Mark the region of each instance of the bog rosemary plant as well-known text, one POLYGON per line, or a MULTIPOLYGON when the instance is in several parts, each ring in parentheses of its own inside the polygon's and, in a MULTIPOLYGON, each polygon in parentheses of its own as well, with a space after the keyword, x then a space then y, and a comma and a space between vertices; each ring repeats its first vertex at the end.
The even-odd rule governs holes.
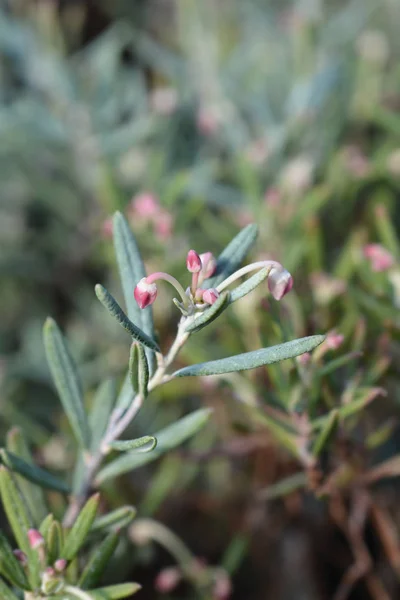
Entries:
POLYGON ((127 375, 116 399, 110 380, 100 386, 90 411, 86 407, 79 375, 65 340, 55 321, 49 317, 44 326, 44 342, 51 374, 76 443, 76 462, 72 478, 59 479, 46 470, 35 465, 22 432, 16 428, 9 432, 5 448, 1 450, 0 494, 14 539, 14 549, 2 532, 0 538, 0 592, 4 600, 17 600, 23 590, 25 600, 44 598, 95 600, 129 597, 141 587, 134 582, 98 588, 102 573, 114 553, 122 530, 135 517, 135 508, 127 506, 97 517, 100 493, 90 494, 105 482, 155 459, 186 440, 202 428, 211 416, 210 409, 198 409, 158 432, 135 439, 120 439, 154 389, 175 379, 188 376, 223 374, 255 368, 310 352, 323 341, 324 336, 318 335, 299 339, 278 345, 174 370, 173 364, 178 353, 190 336, 213 322, 227 308, 266 280, 270 292, 277 301, 292 289, 292 276, 276 261, 264 261, 241 266, 256 238, 257 226, 249 225, 236 236, 216 260, 210 252, 198 255, 193 249, 188 252, 186 265, 191 277, 187 288, 169 274, 160 272, 147 275, 134 237, 123 215, 116 213, 113 223, 114 242, 126 307, 126 312, 100 283, 94 288, 99 301, 132 338, 127 375), (180 314, 175 340, 166 352, 159 343, 155 331, 151 306, 157 296, 157 282, 163 279, 174 287, 179 297, 173 300, 180 314), (64 515, 53 516, 48 489, 62 494, 67 501, 64 515), (244 281, 243 276, 254 273, 244 281))

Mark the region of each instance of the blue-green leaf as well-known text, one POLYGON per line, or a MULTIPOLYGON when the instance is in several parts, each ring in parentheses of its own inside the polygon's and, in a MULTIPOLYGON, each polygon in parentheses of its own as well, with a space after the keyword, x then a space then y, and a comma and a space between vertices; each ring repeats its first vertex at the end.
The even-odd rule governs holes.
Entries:
POLYGON ((306 352, 310 352, 321 343, 326 337, 322 335, 316 335, 295 340, 267 348, 263 348, 258 350, 208 362, 187 366, 175 372, 172 377, 197 376, 212 375, 252 369, 261 366, 275 363, 286 359, 293 358, 306 352))
POLYGON ((186 332, 193 333, 199 331, 216 319, 229 305, 230 293, 228 292, 222 292, 218 298, 215 303, 208 308, 198 316, 196 316, 190 324, 186 328, 186 332))
POLYGON ((159 345, 152 339, 143 331, 133 323, 131 321, 126 315, 113 297, 104 286, 98 283, 95 287, 95 292, 97 297, 103 305, 117 321, 133 338, 153 351, 159 351, 159 345))
POLYGON ((157 444, 157 439, 153 436, 145 436, 130 440, 118 440, 110 443, 109 446, 113 449, 121 452, 125 452, 131 450, 135 450, 138 452, 148 452, 153 451, 157 444))
MULTIPOLYGON (((144 264, 134 236, 125 217, 120 212, 116 212, 113 219, 113 236, 117 260, 128 316, 130 320, 138 325, 148 337, 154 340, 155 335, 152 306, 140 309, 135 300, 133 293, 137 284, 146 274, 144 264)), ((146 353, 151 375, 155 367, 155 356, 148 346, 146 353)))
POLYGON ((206 281, 206 287, 215 287, 235 271, 241 264, 257 238, 258 228, 256 224, 249 224, 237 234, 220 255, 217 260, 217 267, 214 275, 206 281))
POLYGON ((149 372, 149 368, 146 356, 143 347, 139 344, 134 342, 131 346, 129 364, 129 374, 133 393, 138 393, 142 398, 146 397, 148 392, 149 372))
POLYGON ((69 560, 74 559, 82 545, 83 545, 93 524, 99 504, 99 494, 94 494, 85 504, 72 527, 66 537, 62 552, 60 557, 69 560))
POLYGON ((130 524, 135 517, 137 513, 136 509, 132 506, 123 506, 110 512, 95 519, 90 532, 97 531, 101 531, 113 529, 121 529, 125 527, 130 524))
POLYGON ((71 488, 64 482, 55 477, 50 473, 43 469, 33 464, 28 463, 14 454, 4 449, 0 449, 0 454, 1 462, 13 471, 14 471, 30 481, 44 488, 55 490, 64 493, 69 493, 71 488))
POLYGON ((127 452, 104 467, 98 474, 96 480, 96 484, 99 485, 108 479, 116 477, 121 474, 132 470, 159 458, 164 453, 178 446, 195 434, 206 424, 212 412, 212 409, 199 409, 153 435, 157 440, 157 446, 151 453, 140 454, 136 452, 127 452))
POLYGON ((48 363, 57 391, 74 433, 77 440, 83 447, 88 448, 90 444, 90 437, 88 424, 83 402, 83 395, 81 383, 74 363, 62 334, 54 320, 49 317, 44 324, 44 341, 48 363))
POLYGON ((230 296, 230 304, 238 300, 246 295, 252 291, 266 279, 269 273, 270 269, 268 268, 263 268, 254 275, 248 279, 231 291, 230 296))
POLYGON ((117 532, 113 531, 96 547, 92 555, 89 559, 81 576, 78 583, 79 587, 86 590, 91 588, 99 582, 107 565, 117 546, 119 540, 119 536, 117 532))

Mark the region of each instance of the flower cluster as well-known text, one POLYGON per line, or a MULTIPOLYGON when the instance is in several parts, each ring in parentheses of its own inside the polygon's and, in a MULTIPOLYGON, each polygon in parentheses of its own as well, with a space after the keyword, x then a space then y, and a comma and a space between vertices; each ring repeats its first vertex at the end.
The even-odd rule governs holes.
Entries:
POLYGON ((268 268, 267 282, 269 290, 275 299, 279 300, 291 290, 293 285, 293 279, 289 272, 278 262, 269 260, 255 262, 240 269, 228 277, 215 287, 207 287, 207 279, 214 275, 217 269, 217 261, 210 251, 199 255, 193 248, 188 253, 185 266, 192 275, 191 285, 186 290, 174 277, 167 273, 157 272, 141 279, 135 287, 134 296, 140 308, 144 309, 155 301, 157 294, 157 286, 155 282, 160 279, 165 280, 174 286, 181 298, 181 302, 175 301, 176 305, 180 308, 183 314, 191 314, 215 303, 219 297, 221 292, 240 278, 248 273, 262 269, 268 268))

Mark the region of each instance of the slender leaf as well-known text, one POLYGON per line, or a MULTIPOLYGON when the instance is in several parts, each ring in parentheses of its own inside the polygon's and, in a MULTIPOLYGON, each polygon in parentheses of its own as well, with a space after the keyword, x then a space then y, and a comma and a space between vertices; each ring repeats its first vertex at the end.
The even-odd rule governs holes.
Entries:
POLYGON ((136 439, 128 440, 118 440, 110 443, 109 445, 112 449, 123 452, 130 450, 135 450, 141 452, 150 452, 156 447, 157 443, 157 439, 152 436, 145 436, 136 439))
POLYGON ((54 517, 53 514, 49 514, 45 518, 40 525, 39 530, 42 535, 45 539, 51 526, 54 521, 54 517))
POLYGON ((54 520, 51 524, 47 533, 45 540, 46 544, 47 556, 48 564, 51 565, 60 557, 63 545, 63 531, 61 525, 58 521, 54 520))
POLYGON ((0 596, 2 600, 19 600, 19 598, 15 595, 1 578, 0 579, 0 596))
POLYGON ((67 534, 61 556, 67 560, 72 560, 77 554, 79 550, 84 543, 91 528, 95 518, 99 502, 99 494, 95 494, 88 500, 78 516, 74 524, 71 529, 67 534))
POLYGON ((339 421, 339 410, 333 410, 330 414, 324 425, 321 429, 315 441, 313 446, 312 453, 315 457, 318 457, 325 447, 328 444, 335 432, 339 421))
POLYGON ((0 449, 0 458, 2 463, 12 470, 18 473, 23 477, 34 483, 44 488, 55 490, 64 493, 69 493, 70 489, 68 485, 43 469, 28 463, 12 453, 4 449, 0 449))
POLYGON ((143 399, 146 397, 148 392, 149 368, 146 356, 143 347, 139 344, 134 342, 131 346, 129 364, 129 374, 133 392, 139 393, 143 399))
POLYGON ((105 287, 99 284, 96 284, 95 291, 97 297, 103 305, 117 321, 133 338, 152 350, 159 352, 160 350, 158 344, 147 335, 128 318, 114 298, 105 287))
POLYGON ((109 561, 115 550, 119 540, 119 535, 115 532, 111 532, 94 551, 87 564, 79 580, 78 585, 83 589, 89 589, 95 586, 99 581, 109 561))
POLYGON ((98 518, 96 518, 92 526, 91 531, 97 531, 113 529, 121 529, 125 527, 130 524, 135 517, 137 513, 136 509, 132 506, 124 506, 98 518))
POLYGON ((54 320, 48 317, 44 327, 44 341, 47 358, 51 373, 60 398, 74 433, 77 440, 83 447, 88 448, 90 444, 89 428, 83 402, 83 393, 77 370, 62 334, 54 320))
POLYGON ((132 389, 132 384, 130 370, 129 370, 125 377, 118 396, 116 403, 116 409, 122 414, 128 407, 131 403, 134 397, 132 389))
POLYGON ((38 553, 32 549, 29 543, 28 534, 31 524, 25 503, 13 479, 11 474, 4 466, 0 466, 0 493, 6 515, 11 527, 19 548, 27 555, 29 564, 29 582, 34 588, 38 585, 40 580, 39 573, 40 566, 38 553))
POLYGON ((298 356, 306 352, 309 352, 319 345, 326 337, 322 335, 316 335, 295 340, 267 348, 263 348, 258 350, 208 362, 188 366, 176 371, 172 377, 196 376, 200 376, 220 374, 251 369, 261 366, 270 364, 298 356))
POLYGON ((308 482, 307 476, 304 472, 300 472, 290 476, 286 477, 274 484, 270 485, 266 488, 260 491, 257 496, 259 500, 269 500, 285 496, 298 489, 306 487, 308 482))
POLYGON ((117 600, 127 598, 136 593, 141 589, 141 585, 134 583, 123 583, 96 589, 89 592, 94 595, 96 599, 101 597, 101 595, 109 600, 117 600))
MULTIPOLYGON (((34 525, 38 527, 41 522, 46 516, 48 512, 46 500, 43 491, 40 486, 32 484, 29 480, 23 477, 16 477, 17 484, 25 500, 34 525)), ((18 428, 14 427, 7 433, 7 449, 30 465, 34 465, 33 458, 22 431, 18 428)))
POLYGON ((150 306, 145 309, 140 309, 135 300, 133 294, 134 289, 140 279, 146 276, 144 264, 134 236, 125 217, 120 212, 116 212, 113 219, 113 235, 116 254, 128 317, 132 320, 140 325, 148 336, 154 338, 154 327, 152 313, 152 307, 150 306))
POLYGON ((230 304, 240 299, 252 291, 262 283, 267 277, 269 273, 270 269, 268 268, 263 268, 254 275, 248 279, 231 291, 230 296, 230 304))
POLYGON ((26 590, 29 589, 29 584, 26 575, 22 566, 13 553, 13 551, 8 541, 0 530, 0 574, 10 581, 14 586, 22 588, 26 590))
POLYGON ((31 551, 28 539, 28 531, 31 527, 31 523, 27 511, 26 507, 22 498, 9 471, 4 466, 0 466, 0 493, 4 508, 6 514, 19 548, 29 555, 31 551))
POLYGON ((208 308, 198 316, 196 316, 192 322, 186 327, 186 331, 192 333, 199 331, 216 319, 229 305, 230 292, 222 292, 218 298, 215 303, 208 308))
MULTIPOLYGON (((123 290, 126 308, 129 319, 139 326, 150 339, 155 340, 155 335, 152 306, 149 306, 144 309, 140 309, 134 298, 133 292, 136 285, 146 274, 144 264, 142 259, 134 236, 125 217, 120 212, 116 212, 113 219, 113 231, 114 243, 121 282, 123 290)), ((154 372, 156 362, 154 353, 150 348, 146 348, 146 355, 149 363, 150 375, 154 372)))
POLYGON ((220 255, 217 260, 217 267, 214 275, 206 281, 206 287, 215 287, 230 275, 239 267, 256 240, 258 232, 258 227, 254 224, 250 224, 240 231, 227 246, 220 255))
POLYGON ((104 467, 98 474, 96 480, 96 484, 99 485, 108 479, 116 477, 121 474, 132 470, 159 458, 161 455, 179 445, 191 437, 201 429, 209 419, 212 412, 210 409, 200 409, 180 419, 173 424, 159 431, 154 436, 157 440, 157 446, 154 451, 150 453, 140 454, 136 452, 127 452, 104 467))
POLYGON ((89 424, 91 435, 91 449, 93 453, 98 450, 99 446, 107 427, 110 415, 114 405, 116 396, 115 381, 111 379, 106 379, 99 387, 94 398, 93 404, 89 416, 89 424))

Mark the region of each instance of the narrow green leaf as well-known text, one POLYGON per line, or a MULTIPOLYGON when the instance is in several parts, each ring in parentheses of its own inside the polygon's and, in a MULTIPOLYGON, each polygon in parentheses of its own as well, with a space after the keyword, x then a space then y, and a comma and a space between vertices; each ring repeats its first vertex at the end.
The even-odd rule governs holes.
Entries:
POLYGON ((274 484, 270 485, 266 488, 260 491, 257 496, 259 500, 269 500, 285 496, 294 491, 300 488, 306 487, 308 482, 307 475, 303 472, 299 472, 301 473, 296 473, 281 480, 274 484))
POLYGON ((29 589, 29 584, 24 569, 13 553, 13 551, 8 541, 0 530, 0 574, 10 581, 11 584, 17 587, 27 590, 29 589))
POLYGON ((102 484, 105 480, 116 477, 123 473, 127 472, 144 465, 158 458, 167 451, 171 450, 191 437, 201 429, 206 424, 213 410, 209 409, 199 409, 153 435, 157 440, 157 446, 153 452, 149 453, 140 454, 136 452, 127 452, 105 466, 98 474, 96 480, 97 485, 102 484))
POLYGON ((208 362, 187 366, 173 373, 173 377, 196 376, 200 376, 220 374, 251 369, 261 366, 274 363, 291 358, 293 358, 306 352, 310 352, 316 347, 323 342, 326 336, 320 335, 316 335, 295 340, 267 348, 263 348, 258 350, 208 362))
POLYGON ((133 338, 152 350, 158 352, 160 351, 158 344, 153 340, 143 331, 133 323, 131 321, 125 314, 117 302, 104 286, 96 283, 95 290, 96 296, 103 305, 117 321, 133 338))
MULTIPOLYGON (((32 484, 29 480, 23 477, 16 477, 17 484, 26 502, 28 510, 32 519, 33 524, 37 527, 46 516, 48 511, 45 497, 43 491, 40 486, 32 484)), ((30 465, 34 465, 33 458, 27 443, 21 429, 14 427, 7 433, 7 449, 30 465)))
POLYGON ((217 260, 217 267, 214 275, 206 281, 206 287, 215 287, 230 275, 239 267, 256 240, 258 232, 258 227, 254 224, 249 224, 237 234, 220 255, 217 260))
POLYGON ((0 492, 3 505, 6 515, 19 548, 27 555, 29 566, 29 576, 28 574, 29 583, 34 587, 39 586, 40 576, 39 570, 40 568, 38 553, 30 547, 28 536, 28 531, 32 527, 25 503, 13 479, 11 474, 4 466, 0 465, 0 492))
POLYGON ((351 352, 343 355, 335 359, 328 362, 320 368, 318 370, 317 374, 321 377, 325 376, 333 372, 352 361, 357 359, 362 356, 362 352, 354 351, 356 352, 351 352))
POLYGON ((31 551, 28 539, 28 531, 31 527, 31 523, 23 500, 15 484, 9 471, 4 466, 0 466, 0 493, 4 508, 6 514, 19 548, 29 555, 31 551))
POLYGON ((100 594, 96 597, 101 597, 102 593, 108 600, 117 600, 127 598, 136 593, 141 589, 141 585, 134 583, 123 583, 96 589, 95 590, 91 590, 91 594, 95 595, 100 594))
POLYGON ((23 477, 36 484, 44 488, 55 490, 64 493, 69 493, 70 489, 68 485, 43 469, 28 463, 12 453, 4 449, 0 449, 0 454, 1 462, 10 469, 18 473, 23 477))
POLYGON ((83 589, 89 589, 95 586, 99 581, 109 561, 115 550, 119 540, 119 534, 115 532, 111 532, 94 551, 87 564, 79 580, 78 585, 83 589))
POLYGON ((61 525, 58 521, 54 520, 51 524, 45 538, 46 547, 48 564, 51 565, 60 557, 63 545, 63 531, 61 525))
POLYGON ((339 410, 333 410, 330 414, 324 425, 321 429, 314 443, 312 451, 313 456, 318 457, 325 447, 329 442, 333 436, 336 430, 339 420, 339 410))
POLYGON ((230 296, 230 304, 240 299, 252 291, 262 283, 267 277, 269 273, 270 269, 268 268, 263 268, 254 275, 248 279, 231 291, 230 296))
POLYGON ((113 407, 115 403, 116 391, 115 381, 112 379, 106 379, 99 387, 95 395, 89 416, 89 424, 91 435, 91 449, 94 453, 98 448, 106 430, 113 407))
POLYGON ((40 525, 39 530, 42 535, 45 539, 51 526, 54 521, 54 517, 53 514, 49 514, 45 518, 40 525))
POLYGON ((156 447, 157 443, 157 439, 152 436, 145 436, 136 439, 128 440, 118 440, 113 442, 109 444, 112 449, 123 452, 130 450, 135 450, 141 452, 150 452, 156 447))
POLYGON ((72 560, 77 554, 79 550, 84 543, 91 528, 95 518, 99 503, 99 494, 95 494, 88 500, 78 516, 73 526, 67 534, 61 556, 67 560, 72 560))
POLYGON ((230 292, 222 292, 218 298, 215 303, 208 308, 198 316, 196 316, 192 322, 186 327, 186 332, 193 333, 199 331, 216 319, 229 305, 230 296, 230 292))
MULTIPOLYGON (((131 380, 131 374, 129 369, 125 377, 118 396, 116 403, 116 409, 122 414, 128 407, 131 403, 134 397, 132 387, 133 383, 131 380)), ((134 391, 137 392, 137 390, 134 391)))
POLYGON ((2 600, 19 600, 17 596, 13 593, 3 580, 0 577, 0 596, 2 600))
POLYGON ((107 514, 97 518, 92 525, 91 532, 98 531, 114 529, 121 529, 129 525, 135 517, 137 513, 136 509, 132 506, 124 506, 107 514))
POLYGON ((84 409, 82 389, 77 370, 62 334, 54 320, 48 317, 44 326, 44 341, 48 363, 55 385, 77 441, 84 447, 88 449, 90 442, 89 429, 86 414, 84 409))
MULTIPOLYGON (((375 399, 380 396, 386 395, 386 391, 378 387, 364 389, 360 388, 358 391, 359 396, 347 404, 344 405, 337 409, 340 419, 345 419, 357 413, 362 410, 375 399)), ((329 415, 324 415, 313 420, 311 424, 314 431, 326 426, 326 423, 329 419, 329 415)))
POLYGON ((113 219, 113 233, 115 249, 120 276, 128 317, 135 322, 141 325, 146 334, 154 339, 154 327, 152 313, 152 307, 150 306, 145 309, 140 309, 133 296, 133 292, 139 280, 146 276, 144 264, 134 236, 125 217, 120 212, 116 212, 113 219))
MULTIPOLYGON (((153 319, 153 313, 151 305, 141 310, 134 299, 133 291, 137 284, 146 274, 144 264, 134 236, 125 217, 120 212, 116 212, 113 219, 113 232, 114 244, 120 276, 121 283, 123 290, 127 314, 130 320, 137 324, 150 339, 155 340, 155 333, 153 319)), ((148 361, 151 375, 154 371, 156 364, 154 352, 150 348, 146 348, 146 354, 148 361)))
POLYGON ((144 349, 140 344, 134 342, 131 346, 129 364, 129 374, 133 392, 138 393, 144 398, 146 397, 148 392, 149 368, 144 349))

